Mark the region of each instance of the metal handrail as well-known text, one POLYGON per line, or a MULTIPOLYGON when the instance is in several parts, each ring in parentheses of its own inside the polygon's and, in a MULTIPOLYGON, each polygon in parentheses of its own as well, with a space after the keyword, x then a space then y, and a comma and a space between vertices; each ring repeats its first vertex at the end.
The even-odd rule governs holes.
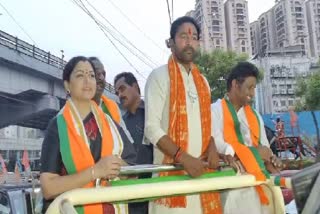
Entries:
MULTIPOLYGON (((0 45, 2 45, 8 48, 13 49, 23 54, 33 58, 44 63, 46 63, 60 69, 63 69, 67 62, 61 58, 51 54, 50 52, 47 52, 39 48, 24 41, 5 32, 0 30, 0 45)), ((106 86, 105 89, 111 93, 115 93, 115 91, 114 87, 110 83, 106 82, 106 86)))
POLYGON ((40 61, 51 65, 58 68, 62 69, 66 63, 63 59, 54 55, 53 55, 49 52, 47 52, 32 45, 9 34, 5 32, 0 30, 0 45, 2 45, 11 49, 13 49, 23 54, 34 58, 40 61))
MULTIPOLYGON (((175 195, 181 195, 226 189, 230 189, 261 185, 266 185, 276 194, 276 198, 282 197, 281 192, 277 191, 272 189, 274 185, 275 176, 271 176, 271 178, 265 181, 257 181, 253 175, 247 174, 246 175, 228 176, 224 177, 206 178, 195 179, 179 181, 180 182, 172 181, 132 185, 126 186, 116 186, 93 188, 81 188, 72 190, 64 193, 57 197, 47 210, 47 214, 64 213, 75 213, 73 206, 85 204, 128 201, 136 199, 160 197, 175 195), (152 189, 154 192, 144 191, 140 191, 143 189, 152 189), (122 192, 126 194, 118 194, 122 192)), ((142 166, 130 167, 122 167, 120 171, 122 175, 134 174, 148 172, 158 172, 170 170, 180 170, 182 166, 176 166, 160 165, 152 166, 148 165, 144 171, 142 166)), ((288 189, 291 187, 291 178, 285 178, 288 189)), ((283 209, 284 204, 280 203, 280 204, 283 209)))

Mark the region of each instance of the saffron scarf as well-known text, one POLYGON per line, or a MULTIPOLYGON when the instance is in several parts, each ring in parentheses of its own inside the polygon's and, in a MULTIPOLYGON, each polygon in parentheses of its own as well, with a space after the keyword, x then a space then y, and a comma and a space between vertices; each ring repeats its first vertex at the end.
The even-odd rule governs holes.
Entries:
POLYGON ((120 124, 121 117, 119 109, 116 103, 112 100, 108 98, 104 95, 102 95, 101 98, 101 107, 104 113, 105 113, 111 117, 117 124, 120 124))
MULTIPOLYGON (((221 102, 223 111, 224 129, 223 127, 224 140, 231 145, 236 153, 247 172, 254 175, 258 181, 263 181, 270 177, 270 176, 265 167, 264 163, 256 149, 257 145, 250 147, 246 146, 240 129, 240 123, 237 116, 236 112, 230 101, 224 98, 221 102)), ((269 201, 263 190, 261 186, 257 186, 256 189, 259 195, 260 200, 263 205, 269 204, 269 201)), ((250 122, 254 118, 249 118, 250 122)))
MULTIPOLYGON (((170 56, 168 64, 168 69, 170 80, 170 88, 169 123, 168 134, 172 141, 186 153, 188 149, 188 124, 186 103, 185 88, 183 81, 181 72, 179 67, 173 56, 170 56)), ((197 67, 193 64, 191 72, 197 89, 201 121, 202 139, 202 147, 201 151, 202 155, 205 153, 209 145, 211 136, 211 110, 210 105, 211 101, 210 90, 205 79, 201 74, 197 67)), ((200 196, 203 214, 222 213, 220 197, 220 193, 213 193, 201 193, 200 196)), ((171 208, 182 208, 187 206, 186 196, 175 196, 157 200, 157 203, 162 204, 171 208)), ((159 176, 182 175, 186 173, 183 171, 176 171, 174 172, 161 172, 159 176)), ((175 161, 170 157, 165 155, 163 162, 165 164, 172 163, 175 161)))
MULTIPOLYGON (((70 99, 67 101, 64 107, 59 113, 57 117, 57 122, 60 145, 60 150, 63 163, 67 170, 68 174, 74 174, 93 166, 95 163, 90 150, 90 143, 86 135, 85 129, 81 118, 76 108, 70 99)), ((112 133, 109 123, 105 115, 99 107, 91 100, 91 110, 94 116, 102 138, 101 147, 101 158, 114 154, 117 154, 115 149, 122 147, 114 144, 112 133)), ((82 206, 77 206, 76 209, 78 213, 103 213, 102 204, 90 204, 82 206)), ((94 187, 94 180, 85 185, 84 188, 89 188, 94 187)))
POLYGON ((249 105, 247 105, 243 107, 247 119, 250 132, 250 135, 253 146, 256 147, 259 145, 261 145, 261 130, 259 118, 257 114, 253 108, 249 105))

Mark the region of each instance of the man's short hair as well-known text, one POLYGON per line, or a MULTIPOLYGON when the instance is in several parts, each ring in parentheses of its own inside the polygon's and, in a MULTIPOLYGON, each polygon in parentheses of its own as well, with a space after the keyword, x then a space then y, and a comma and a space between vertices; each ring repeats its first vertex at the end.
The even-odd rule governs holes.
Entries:
POLYGON ((136 78, 133 74, 134 73, 128 72, 123 72, 118 74, 117 74, 114 79, 114 86, 115 86, 118 80, 124 77, 124 80, 128 85, 133 86, 134 83, 136 83, 138 87, 138 91, 140 95, 141 94, 139 85, 136 78))
POLYGON ((184 16, 177 19, 172 23, 170 31, 170 38, 174 40, 175 37, 179 27, 183 24, 186 23, 190 23, 194 25, 197 31, 197 38, 199 41, 200 37, 200 28, 196 21, 192 17, 186 16, 184 16))
POLYGON ((227 90, 230 91, 232 84, 233 79, 237 80, 241 85, 247 77, 254 77, 257 79, 258 79, 259 73, 259 71, 257 67, 253 64, 249 62, 243 61, 245 62, 240 62, 238 63, 232 68, 230 73, 227 79, 227 90))

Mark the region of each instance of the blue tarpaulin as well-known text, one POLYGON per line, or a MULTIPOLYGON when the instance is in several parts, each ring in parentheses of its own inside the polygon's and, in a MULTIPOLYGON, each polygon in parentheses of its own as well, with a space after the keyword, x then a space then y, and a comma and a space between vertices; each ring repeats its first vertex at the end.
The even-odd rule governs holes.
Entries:
MULTIPOLYGON (((313 139, 316 135, 316 129, 315 125, 314 120, 310 111, 305 111, 303 112, 296 112, 298 120, 297 121, 297 126, 292 129, 290 123, 290 116, 289 112, 285 113, 273 114, 268 114, 262 115, 265 125, 273 130, 275 130, 276 119, 279 117, 284 122, 285 128, 285 135, 288 136, 307 136, 313 139)), ((320 111, 315 111, 316 118, 319 126, 320 128, 320 111)))

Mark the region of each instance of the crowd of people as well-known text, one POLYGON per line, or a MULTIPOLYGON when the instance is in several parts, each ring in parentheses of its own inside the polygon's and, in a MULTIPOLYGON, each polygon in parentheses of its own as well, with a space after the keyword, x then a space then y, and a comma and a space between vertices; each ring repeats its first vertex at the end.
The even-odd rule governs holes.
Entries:
MULTIPOLYGON (((211 105, 210 85, 193 62, 199 47, 200 28, 193 18, 185 16, 177 19, 172 23, 168 45, 172 53, 166 64, 152 71, 147 80, 144 94, 146 99, 142 100, 140 88, 135 76, 129 72, 119 73, 114 80, 115 91, 125 112, 121 114, 119 107, 115 102, 104 95, 106 71, 101 61, 96 57, 77 56, 69 60, 63 71, 63 78, 67 99, 66 103, 57 115, 49 123, 42 147, 40 180, 45 202, 44 211, 53 199, 64 192, 81 187, 90 188, 94 187, 97 179, 101 179, 100 185, 108 186, 109 180, 119 177, 120 166, 142 164, 167 164, 180 163, 185 170, 172 172, 163 172, 155 174, 143 174, 134 179, 186 174, 196 178, 207 172, 207 168, 218 169, 220 159, 238 170, 253 174, 257 180, 264 180, 271 173, 277 173, 283 165, 271 151, 265 133, 263 122, 258 112, 251 107, 258 76, 258 69, 250 62, 240 62, 231 70, 226 81, 227 91, 224 97, 211 105)), ((264 187, 259 186, 228 191, 161 198, 153 201, 124 204, 92 204, 75 207, 79 213, 111 213, 158 214, 231 213, 268 213, 265 208, 268 203, 264 187)))

